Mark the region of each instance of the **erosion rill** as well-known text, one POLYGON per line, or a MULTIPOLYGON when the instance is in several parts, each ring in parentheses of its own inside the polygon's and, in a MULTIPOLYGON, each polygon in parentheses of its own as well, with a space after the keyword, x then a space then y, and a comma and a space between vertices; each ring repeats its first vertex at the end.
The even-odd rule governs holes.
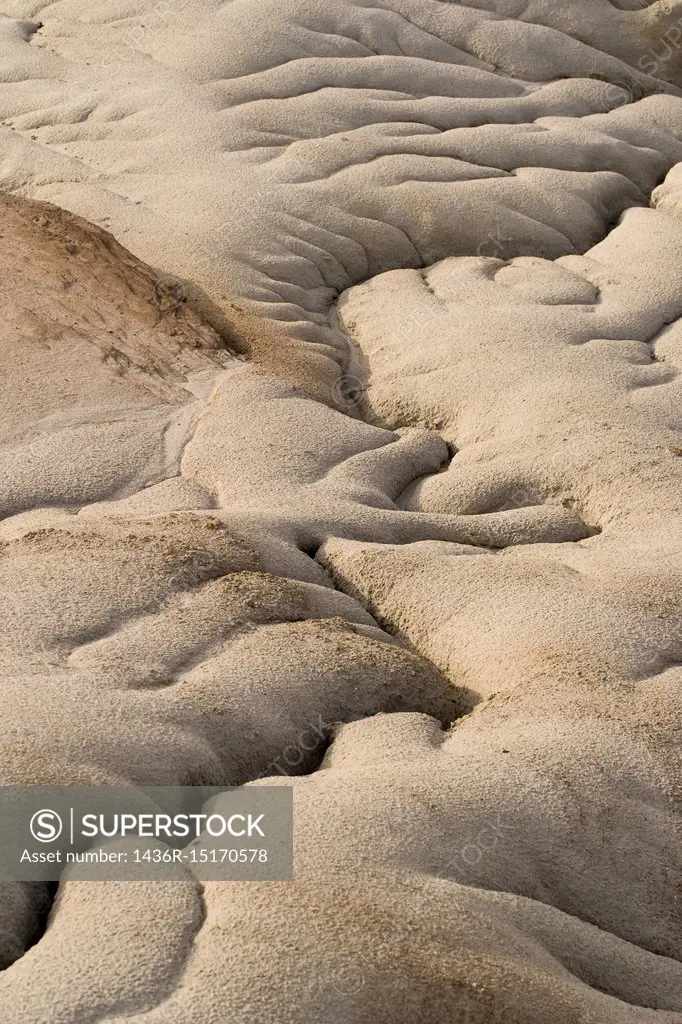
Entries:
POLYGON ((682 1, 612 0, 383 0, 382 5, 341 0, 62 0, 53 4, 0 0, 0 266, 2 363, 0 581, 2 591, 0 781, 6 785, 293 786, 295 802, 294 882, 201 882, 188 867, 182 881, 82 881, 77 863, 58 887, 9 881, 0 887, 0 1019, 14 1024, 682 1024, 681 692, 682 660, 682 1))

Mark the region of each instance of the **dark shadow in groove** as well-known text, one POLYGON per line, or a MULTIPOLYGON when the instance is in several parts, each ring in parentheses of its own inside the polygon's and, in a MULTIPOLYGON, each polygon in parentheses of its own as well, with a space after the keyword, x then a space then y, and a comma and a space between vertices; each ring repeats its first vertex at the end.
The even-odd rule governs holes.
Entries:
POLYGON ((299 545, 299 550, 310 558, 315 562, 318 551, 323 543, 318 539, 309 541, 309 543, 304 543, 299 545))
POLYGON ((28 948, 36 944, 43 936, 47 928, 57 894, 59 883, 55 881, 41 883, 25 883, 29 885, 41 886, 45 889, 43 900, 37 916, 35 927, 35 932, 28 948))
POLYGON ((46 931, 58 889, 58 882, 9 882, 4 884, 10 887, 17 887, 25 893, 26 918, 33 917, 22 936, 19 930, 15 938, 10 930, 9 936, 3 935, 2 922, 0 922, 0 970, 6 970, 16 962, 41 940, 46 931), (23 944, 23 949, 18 945, 19 941, 23 944))

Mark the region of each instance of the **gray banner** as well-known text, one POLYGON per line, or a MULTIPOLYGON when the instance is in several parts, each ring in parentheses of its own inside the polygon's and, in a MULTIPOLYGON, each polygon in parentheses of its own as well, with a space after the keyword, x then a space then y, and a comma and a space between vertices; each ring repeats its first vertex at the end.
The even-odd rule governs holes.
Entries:
POLYGON ((248 881, 284 881, 293 878, 293 789, 289 786, 254 786, 227 789, 208 787, 34 787, 0 786, 0 882, 12 881, 101 880, 167 880, 187 878, 190 874, 201 880, 248 881))

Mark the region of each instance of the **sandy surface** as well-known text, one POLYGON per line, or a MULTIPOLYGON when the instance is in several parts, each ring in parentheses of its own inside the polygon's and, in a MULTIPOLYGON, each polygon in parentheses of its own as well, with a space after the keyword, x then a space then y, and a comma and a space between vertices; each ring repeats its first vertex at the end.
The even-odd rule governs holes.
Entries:
POLYGON ((296 789, 296 882, 284 885, 64 881, 57 893, 17 884, 0 890, 0 993, 7 1024, 252 1024, 413 1024, 414 1020, 475 1024, 682 1022, 682 873, 679 806, 682 657, 682 284, 682 2, 386 0, 383 5, 297 0, 39 2, 0 2, 0 188, 0 266, 3 272, 0 573, 3 600, 1 782, 231 785, 271 777, 296 789))

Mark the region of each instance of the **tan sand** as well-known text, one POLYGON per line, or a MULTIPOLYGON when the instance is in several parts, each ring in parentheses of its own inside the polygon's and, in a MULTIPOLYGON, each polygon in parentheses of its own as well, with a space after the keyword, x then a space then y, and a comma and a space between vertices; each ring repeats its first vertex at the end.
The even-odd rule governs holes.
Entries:
POLYGON ((0 565, 5 611, 0 768, 2 782, 239 783, 269 776, 296 789, 296 881, 289 885, 95 883, 64 881, 41 937, 48 894, 39 887, 4 886, 0 898, 0 997, 7 1024, 252 1024, 429 1024, 631 1024, 682 1022, 679 693, 682 674, 681 176, 682 158, 682 2, 388 0, 380 6, 306 0, 119 0, 1 1, 0 187, 33 199, 47 199, 111 231, 135 256, 92 225, 49 207, 5 198, 0 206, 4 312, 0 565), (331 730, 337 735, 320 769, 310 772, 331 730))
POLYGON ((65 0, 45 6, 30 0, 4 0, 0 50, 5 58, 0 114, 3 145, 0 186, 54 202, 108 228, 142 259, 202 286, 220 304, 233 295, 265 315, 284 322, 289 333, 323 342, 336 354, 343 343, 328 326, 328 308, 340 290, 386 269, 431 263, 448 255, 470 254, 503 238, 511 254, 561 256, 593 245, 624 208, 647 200, 669 166, 682 159, 679 58, 651 63, 657 41, 677 27, 679 4, 658 2, 643 9, 619 11, 607 0, 476 3, 476 8, 427 0, 396 0, 372 10, 347 0, 236 0, 222 5, 210 0, 117 0, 101 5, 65 0))
MULTIPOLYGON (((440 466, 447 450, 443 442, 421 431, 393 446, 394 436, 296 395, 290 386, 255 373, 231 356, 188 304, 161 309, 154 275, 104 235, 49 207, 4 198, 0 254, 7 288, 2 336, 7 378, 0 564, 5 622, 0 651, 3 674, 0 768, 3 783, 237 784, 270 772, 310 768, 334 723, 388 710, 427 710, 447 723, 460 711, 439 671, 392 641, 357 603, 333 589, 325 574, 294 545, 300 533, 323 540, 323 510, 336 503, 333 465, 373 447, 389 445, 385 488, 396 496, 415 475, 440 466), (292 509, 284 506, 270 528, 255 504, 231 515, 217 507, 220 472, 228 472, 236 489, 244 437, 231 440, 218 397, 202 412, 218 381, 242 380, 236 430, 242 431, 252 403, 267 404, 277 425, 280 464, 302 436, 295 417, 288 435, 272 387, 312 421, 308 465, 280 470, 292 509), (306 489, 318 477, 323 487, 317 503, 299 523, 306 489), (186 452, 189 437, 200 429, 190 451, 201 446, 203 473, 186 452), (185 456, 191 467, 187 477, 177 473, 185 456), (348 427, 346 445, 340 445, 338 426, 348 427)), ((338 515, 352 537, 458 535, 461 517, 424 517, 366 509, 350 485, 338 515)), ((32 938, 33 924, 24 920, 22 895, 7 890, 5 959, 15 959, 21 934, 32 938)), ((272 439, 267 435, 255 440, 245 463, 262 464, 272 439)))

